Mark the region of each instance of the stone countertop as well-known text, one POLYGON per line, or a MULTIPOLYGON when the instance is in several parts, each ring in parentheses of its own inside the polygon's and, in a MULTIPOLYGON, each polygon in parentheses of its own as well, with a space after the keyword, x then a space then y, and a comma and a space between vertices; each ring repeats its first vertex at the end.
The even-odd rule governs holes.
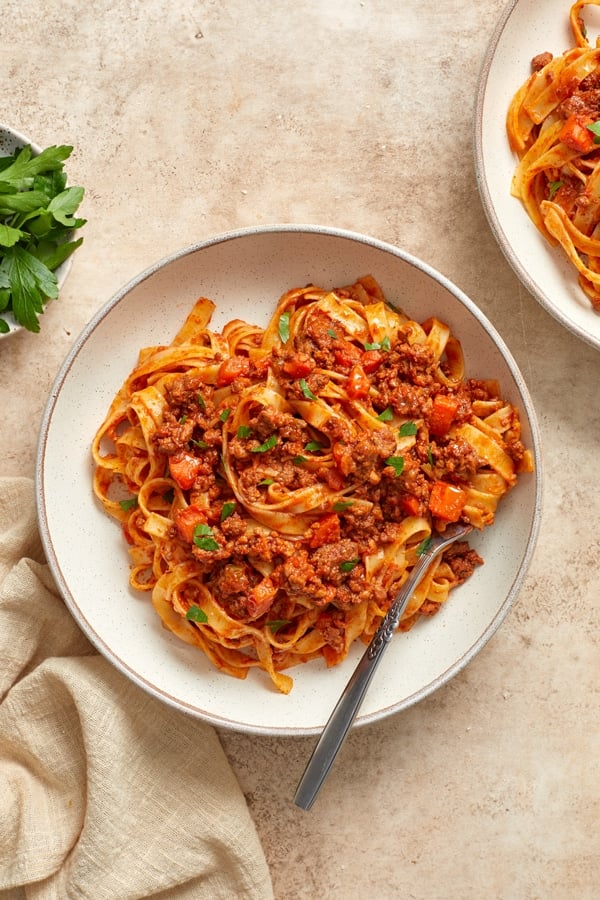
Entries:
POLYGON ((50 0, 41 5, 6 0, 0 22, 2 119, 41 144, 73 143, 69 183, 86 185, 84 240, 59 300, 47 309, 40 336, 21 332, 0 342, 0 378, 3 418, 0 475, 33 474, 36 440, 43 409, 58 368, 81 329, 119 287, 153 262, 192 243, 238 227, 285 222, 322 224, 358 231, 399 246, 440 270, 477 303, 507 342, 528 383, 541 427, 546 481, 540 539, 517 603, 483 651, 445 687, 407 711, 351 733, 312 811, 304 813, 291 800, 315 739, 220 734, 223 744, 244 791, 267 856, 277 900, 391 898, 550 898, 596 898, 600 880, 598 814, 600 794, 598 591, 600 494, 597 485, 600 354, 559 326, 521 286, 492 237, 479 199, 472 157, 472 115, 481 59, 504 4, 501 0, 403 0, 286 0, 270 5, 252 0, 73 2, 50 0))

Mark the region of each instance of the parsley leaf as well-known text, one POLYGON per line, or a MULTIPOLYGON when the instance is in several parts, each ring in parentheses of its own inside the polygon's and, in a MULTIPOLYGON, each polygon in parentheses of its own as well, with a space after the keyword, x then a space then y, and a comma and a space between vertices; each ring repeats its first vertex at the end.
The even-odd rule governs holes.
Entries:
POLYGON ((309 452, 317 452, 321 450, 323 445, 317 441, 311 441, 306 443, 304 449, 309 452))
POLYGON ((393 410, 389 406, 381 412, 376 418, 381 421, 385 422, 386 421, 390 421, 393 417, 393 410))
POLYGON ((234 513, 236 506, 236 501, 231 501, 223 504, 222 510, 221 511, 220 520, 223 521, 225 520, 234 513))
POLYGON ((257 453, 267 452, 275 446, 277 442, 277 438, 275 434, 271 434, 264 443, 256 447, 250 448, 250 452, 257 453))
POLYGON ((585 127, 594 135, 594 143, 596 144, 600 143, 600 120, 597 121, 585 127))
POLYGON ((353 501, 336 501, 331 508, 335 512, 342 512, 348 509, 353 506, 353 501))
POLYGON ((290 313, 289 311, 282 313, 279 319, 278 328, 278 332, 282 343, 286 343, 289 339, 290 333, 289 329, 290 313))
POLYGON ((274 635, 279 629, 288 624, 290 620, 280 619, 282 620, 275 620, 266 622, 267 627, 268 627, 274 635))
POLYGON ((201 608, 194 604, 192 604, 189 608, 186 614, 186 620, 200 623, 204 623, 208 622, 208 617, 206 613, 201 608))
POLYGON ((356 559, 347 560, 340 563, 339 567, 342 572, 351 572, 360 562, 360 558, 354 558, 356 559))
POLYGON ((201 549, 207 551, 214 551, 220 549, 220 546, 213 536, 212 528, 204 523, 201 523, 195 526, 193 540, 194 544, 201 549))
POLYGON ((400 456, 392 456, 385 459, 385 464, 394 468, 395 472, 395 477, 398 477, 402 472, 404 468, 404 457, 400 456))
POLYGON ((300 387, 304 396, 308 399, 313 400, 317 399, 316 395, 312 392, 305 378, 301 378, 299 382, 300 387))
POLYGON ((427 552, 429 550, 432 540, 431 536, 427 536, 417 547, 416 550, 416 554, 420 556, 427 552))
POLYGON ((138 506, 138 500, 137 496, 130 498, 119 501, 119 505, 123 511, 127 511, 138 506))
POLYGON ((237 430, 236 434, 238 438, 247 438, 252 434, 252 429, 247 425, 240 425, 237 430))
POLYGON ((413 421, 403 423, 399 428, 398 433, 400 437, 411 436, 417 434, 417 426, 413 421))

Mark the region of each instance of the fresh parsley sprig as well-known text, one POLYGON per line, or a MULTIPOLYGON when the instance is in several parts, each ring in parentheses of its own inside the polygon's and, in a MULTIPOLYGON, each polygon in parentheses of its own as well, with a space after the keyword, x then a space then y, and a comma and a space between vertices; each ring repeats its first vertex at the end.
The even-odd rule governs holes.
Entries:
POLYGON ((83 238, 71 240, 73 232, 82 227, 87 220, 74 216, 84 197, 84 188, 77 186, 67 187, 67 179, 63 162, 72 154, 72 146, 50 146, 34 157, 30 146, 23 147, 12 155, 0 158, 0 333, 7 333, 10 327, 1 314, 10 311, 18 324, 35 333, 40 331, 39 315, 43 313, 46 302, 58 296, 58 285, 55 270, 82 244, 83 238))

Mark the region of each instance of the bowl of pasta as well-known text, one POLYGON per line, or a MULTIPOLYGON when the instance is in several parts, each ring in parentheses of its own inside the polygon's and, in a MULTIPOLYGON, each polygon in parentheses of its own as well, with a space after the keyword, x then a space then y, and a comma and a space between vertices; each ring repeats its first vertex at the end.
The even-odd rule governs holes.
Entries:
POLYGON ((489 42, 480 73, 474 119, 474 156, 480 194, 494 237, 520 280, 541 306, 576 337, 600 349, 600 209, 595 184, 600 176, 600 115, 597 98, 600 81, 600 50, 595 43, 600 31, 599 3, 568 0, 512 0, 504 9, 489 42))
POLYGON ((437 271, 394 246, 349 231, 306 225, 275 225, 218 235, 160 261, 126 285, 101 308, 79 336, 59 372, 43 416, 37 454, 36 491, 40 529, 49 564, 72 615, 96 647, 124 674, 167 704, 223 728, 280 735, 317 733, 323 726, 365 646, 434 533, 459 520, 474 525, 471 535, 433 563, 409 604, 356 722, 363 725, 418 702, 460 671, 495 632, 516 599, 534 549, 539 524, 541 481, 538 427, 527 387, 504 341, 474 303, 437 271))

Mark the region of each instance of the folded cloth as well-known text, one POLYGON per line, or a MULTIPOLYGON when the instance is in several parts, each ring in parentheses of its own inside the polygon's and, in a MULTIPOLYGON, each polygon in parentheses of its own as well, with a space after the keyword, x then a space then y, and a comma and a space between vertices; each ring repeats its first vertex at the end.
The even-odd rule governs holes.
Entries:
POLYGON ((131 900, 159 895, 161 899, 273 898, 267 863, 242 793, 213 728, 166 706, 132 684, 95 651, 64 607, 44 558, 36 523, 33 483, 26 478, 0 478, 0 898, 131 900))

